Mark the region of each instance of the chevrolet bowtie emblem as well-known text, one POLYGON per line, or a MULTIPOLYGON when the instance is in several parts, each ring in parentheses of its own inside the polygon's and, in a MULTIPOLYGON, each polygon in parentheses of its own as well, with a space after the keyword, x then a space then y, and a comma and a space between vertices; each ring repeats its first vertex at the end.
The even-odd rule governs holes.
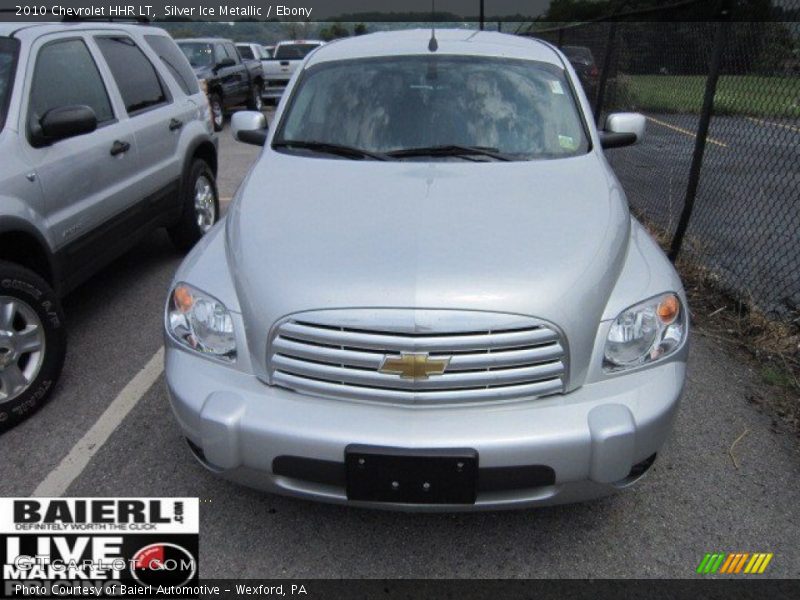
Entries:
POLYGON ((378 371, 385 374, 396 374, 403 378, 417 380, 426 379, 431 375, 442 375, 450 362, 450 358, 448 357, 438 359, 429 357, 428 353, 402 353, 401 356, 386 356, 383 361, 378 371))

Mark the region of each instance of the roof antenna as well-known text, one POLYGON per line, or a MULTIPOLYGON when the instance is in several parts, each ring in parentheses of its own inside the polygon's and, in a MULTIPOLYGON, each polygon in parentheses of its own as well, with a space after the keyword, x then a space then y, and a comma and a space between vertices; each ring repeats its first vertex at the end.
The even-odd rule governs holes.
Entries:
POLYGON ((438 42, 435 35, 435 29, 434 25, 435 15, 435 0, 431 0, 432 4, 431 23, 431 38, 428 45, 429 52, 436 52, 438 48, 438 42))

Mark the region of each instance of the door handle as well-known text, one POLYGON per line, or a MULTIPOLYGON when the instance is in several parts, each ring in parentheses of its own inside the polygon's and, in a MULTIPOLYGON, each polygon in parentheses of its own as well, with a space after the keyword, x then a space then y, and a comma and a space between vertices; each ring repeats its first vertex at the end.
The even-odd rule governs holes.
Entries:
POLYGON ((116 140, 112 145, 110 152, 111 155, 114 156, 125 153, 130 150, 130 143, 124 141, 116 140))
POLYGON ((169 130, 171 131, 175 131, 181 129, 183 125, 183 121, 180 120, 175 118, 172 118, 169 123, 169 130))

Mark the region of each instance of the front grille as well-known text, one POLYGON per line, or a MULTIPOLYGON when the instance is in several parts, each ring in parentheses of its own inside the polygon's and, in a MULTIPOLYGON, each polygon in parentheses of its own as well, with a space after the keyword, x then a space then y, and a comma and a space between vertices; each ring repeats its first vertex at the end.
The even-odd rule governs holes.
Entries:
MULTIPOLYGON (((465 313, 465 325, 455 328, 451 325, 459 320, 448 313, 448 330, 404 331, 392 319, 392 327, 382 328, 375 323, 368 327, 348 317, 345 325, 337 326, 329 311, 320 311, 326 313, 324 318, 313 320, 306 314, 283 321, 274 329, 268 354, 270 379, 273 384, 311 395, 361 400, 424 404, 506 400, 537 397, 564 391, 566 354, 564 342, 556 329, 539 320, 510 316, 514 326, 498 327, 498 314, 489 312, 492 329, 474 329, 475 312, 465 313), (404 353, 425 353, 431 360, 450 358, 443 374, 431 375, 427 378, 413 379, 379 371, 386 357, 399 357, 404 353)), ((371 311, 369 321, 375 320, 377 311, 371 311)))
POLYGON ((268 87, 286 87, 288 83, 288 80, 282 80, 268 79, 266 83, 267 88, 268 87))

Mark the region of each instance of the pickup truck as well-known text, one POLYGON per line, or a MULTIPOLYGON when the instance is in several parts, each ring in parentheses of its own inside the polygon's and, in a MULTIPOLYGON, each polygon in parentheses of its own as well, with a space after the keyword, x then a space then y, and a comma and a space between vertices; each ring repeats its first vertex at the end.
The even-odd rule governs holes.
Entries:
POLYGON ((244 60, 232 41, 218 38, 194 38, 178 40, 178 45, 186 56, 207 93, 212 114, 215 131, 222 131, 225 112, 236 106, 245 105, 252 110, 259 110, 263 108, 262 94, 264 87, 264 74, 261 60, 244 60))
POLYGON ((275 46, 272 57, 263 61, 265 85, 263 94, 264 98, 270 101, 279 99, 283 93, 294 71, 311 51, 323 45, 324 41, 314 40, 281 41, 275 46))

